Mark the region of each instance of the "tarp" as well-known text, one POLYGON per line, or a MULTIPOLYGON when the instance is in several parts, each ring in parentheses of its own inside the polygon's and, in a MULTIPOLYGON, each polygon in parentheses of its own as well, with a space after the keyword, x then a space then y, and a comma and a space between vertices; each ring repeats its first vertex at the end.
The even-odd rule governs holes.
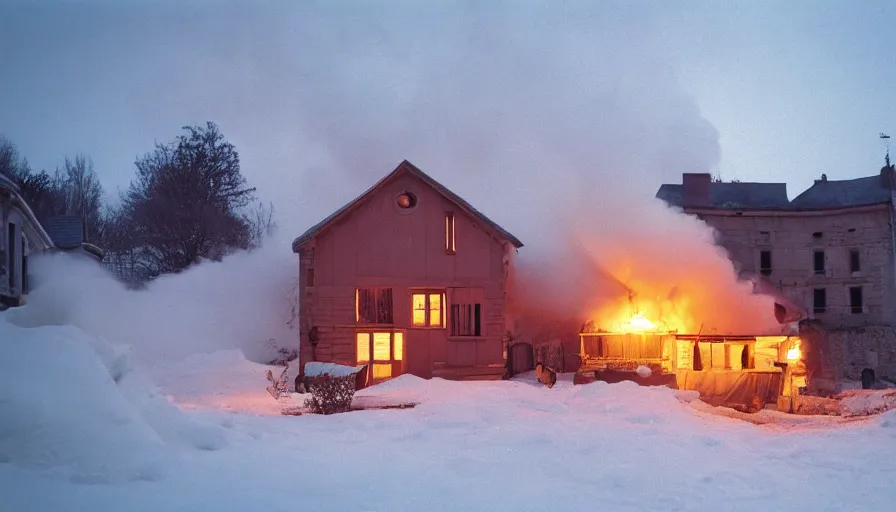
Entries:
POLYGON ((693 390, 699 392, 701 400, 715 406, 729 406, 746 404, 754 394, 758 394, 764 403, 776 403, 780 390, 782 374, 780 371, 725 371, 709 370, 705 371, 679 370, 676 377, 678 388, 684 390, 693 390))

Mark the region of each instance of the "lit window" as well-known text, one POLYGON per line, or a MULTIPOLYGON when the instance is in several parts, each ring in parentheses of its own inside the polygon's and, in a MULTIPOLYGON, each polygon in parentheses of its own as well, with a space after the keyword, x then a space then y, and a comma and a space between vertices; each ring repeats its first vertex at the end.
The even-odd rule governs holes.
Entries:
POLYGON ((455 226, 455 216, 453 212, 447 212, 445 219, 445 248, 447 254, 456 254, 455 226))
POLYGON ((430 292, 428 293, 416 293, 412 294, 412 324, 417 327, 433 327, 440 328, 444 326, 444 292, 430 292))
POLYGON ((413 326, 426 326, 426 294, 413 294, 412 298, 413 308, 413 326))
POLYGON ((435 293, 437 294, 429 294, 429 326, 441 326, 442 322, 442 309, 441 294, 435 293))
POLYGON ((399 332, 395 332, 393 335, 393 359, 397 361, 401 361, 403 357, 403 333, 399 332))
POLYGON ((391 358, 390 341, 391 343, 391 333, 385 332, 378 332, 373 334, 373 355, 375 361, 389 361, 391 358))
POLYGON ((364 363, 369 361, 370 347, 370 333, 357 333, 357 338, 356 342, 357 348, 357 360, 358 364, 364 363))
POLYGON ((373 379, 381 379, 388 378, 392 376, 392 364, 373 364, 373 379))

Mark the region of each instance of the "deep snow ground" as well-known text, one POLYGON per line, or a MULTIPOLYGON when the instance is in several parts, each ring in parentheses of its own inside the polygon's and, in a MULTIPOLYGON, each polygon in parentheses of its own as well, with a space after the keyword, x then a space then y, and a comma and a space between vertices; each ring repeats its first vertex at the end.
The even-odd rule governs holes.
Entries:
POLYGON ((0 492, 4 511, 321 510, 347 511, 500 510, 813 510, 892 510, 896 499, 896 411, 861 422, 833 425, 756 425, 716 415, 681 400, 671 389, 638 387, 630 383, 575 386, 564 380, 549 391, 531 381, 463 383, 402 377, 360 393, 385 399, 420 401, 416 409, 370 410, 331 416, 277 417, 277 404, 264 390, 264 366, 246 362, 235 350, 197 356, 177 364, 147 369, 143 381, 125 369, 120 355, 70 327, 31 329, 27 340, 9 341, 25 332, 0 325, 0 379, 7 388, 0 393, 0 420, 17 419, 24 432, 0 424, 0 492), (39 457, 15 447, 28 440, 57 443, 39 457), (40 370, 63 372, 69 389, 57 394, 52 375, 41 380, 40 370), (86 460, 95 479, 72 478, 79 459, 86 460), (63 344, 66 361, 50 360, 63 344), (164 396, 178 404, 183 412, 167 406, 164 396))

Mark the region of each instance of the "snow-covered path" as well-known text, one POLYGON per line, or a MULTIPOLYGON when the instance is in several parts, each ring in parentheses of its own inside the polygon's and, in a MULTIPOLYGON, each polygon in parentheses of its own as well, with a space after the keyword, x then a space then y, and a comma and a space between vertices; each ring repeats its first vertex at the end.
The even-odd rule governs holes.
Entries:
POLYGON ((81 485, 0 464, 4 501, 9 510, 157 511, 162 510, 332 510, 336 511, 509 510, 813 510, 892 510, 896 495, 896 417, 893 413, 867 421, 825 429, 771 428, 703 414, 677 399, 671 390, 640 388, 632 384, 574 386, 564 381, 550 391, 527 382, 460 383, 404 377, 369 391, 422 401, 415 409, 363 411, 331 416, 278 417, 229 412, 190 412, 194 416, 226 428, 229 446, 216 451, 182 450, 177 465, 161 480, 113 485, 81 485))

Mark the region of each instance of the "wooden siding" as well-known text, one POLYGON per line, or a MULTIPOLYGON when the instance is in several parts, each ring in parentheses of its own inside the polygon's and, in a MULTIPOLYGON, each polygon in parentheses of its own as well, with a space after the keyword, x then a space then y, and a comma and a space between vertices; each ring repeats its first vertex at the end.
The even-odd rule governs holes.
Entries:
POLYGON ((300 328, 302 361, 316 360, 355 365, 355 332, 360 326, 355 325, 355 289, 370 287, 392 287, 394 328, 406 331, 405 370, 422 377, 445 376, 493 375, 501 372, 494 367, 504 364, 502 341, 505 323, 506 242, 497 238, 491 230, 463 212, 426 184, 412 176, 402 176, 370 197, 349 215, 302 247, 300 254, 300 328), (411 291, 420 288, 446 290, 457 288, 481 289, 481 337, 448 337, 448 329, 416 328, 412 326, 411 291), (445 249, 445 214, 448 210, 455 212, 456 255, 447 254, 445 249), (417 196, 417 208, 409 214, 395 207, 395 196, 407 191, 417 196), (314 326, 317 332, 318 344, 313 354, 308 336, 314 326), (306 283, 309 269, 313 269, 314 285, 306 283), (474 368, 487 369, 478 373, 474 368))

